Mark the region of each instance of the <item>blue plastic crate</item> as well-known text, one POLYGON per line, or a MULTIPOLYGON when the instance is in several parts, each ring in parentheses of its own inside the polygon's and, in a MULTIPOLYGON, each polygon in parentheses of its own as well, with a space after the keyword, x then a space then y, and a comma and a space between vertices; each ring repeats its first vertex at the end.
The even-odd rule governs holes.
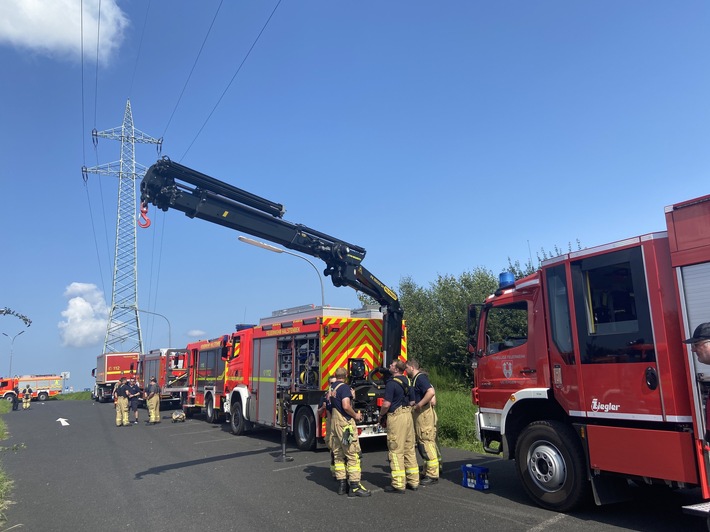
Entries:
POLYGON ((469 464, 461 465, 462 474, 463 472, 462 481, 462 485, 468 488, 480 490, 487 490, 491 487, 489 485, 488 472, 489 472, 488 468, 476 466, 469 464))

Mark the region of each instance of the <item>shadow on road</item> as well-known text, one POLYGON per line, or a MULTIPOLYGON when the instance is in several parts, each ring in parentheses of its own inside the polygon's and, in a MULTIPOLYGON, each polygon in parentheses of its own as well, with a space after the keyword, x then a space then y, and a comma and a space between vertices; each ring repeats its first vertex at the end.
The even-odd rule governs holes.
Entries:
POLYGON ((247 451, 212 457, 195 460, 192 460, 150 468, 144 471, 137 472, 135 476, 135 480, 141 480, 145 477, 151 475, 159 475, 165 472, 205 464, 223 461, 238 458, 275 452, 275 448, 267 448, 257 450, 247 451))

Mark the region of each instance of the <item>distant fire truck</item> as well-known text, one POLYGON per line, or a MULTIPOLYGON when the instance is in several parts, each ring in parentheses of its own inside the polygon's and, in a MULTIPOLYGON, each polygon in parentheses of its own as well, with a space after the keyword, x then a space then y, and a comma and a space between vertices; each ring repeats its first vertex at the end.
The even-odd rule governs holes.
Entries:
MULTIPOLYGON (((640 484, 660 483, 673 487, 699 487, 704 500, 710 498, 710 448, 705 440, 706 426, 705 404, 710 386, 710 367, 700 364, 683 340, 690 337, 697 325, 710 319, 710 195, 666 208, 666 230, 571 253, 544 261, 539 272, 517 280, 503 273, 500 288, 480 305, 469 306, 469 349, 473 355, 477 431, 486 451, 515 459, 517 472, 528 495, 540 506, 557 511, 570 511, 584 502, 591 493, 598 504, 616 501, 627 494, 628 478, 640 484)), ((702 509, 686 508, 690 512, 706 511, 708 503, 702 509)))
POLYGON ((131 378, 136 376, 140 354, 133 352, 127 353, 106 353, 98 356, 96 368, 92 369, 92 376, 96 379, 92 393, 92 399, 101 402, 108 402, 112 400, 112 396, 114 385, 119 381, 121 377, 131 378))
POLYGON ((226 379, 225 362, 231 353, 231 346, 229 334, 221 337, 209 340, 202 340, 188 344, 186 350, 187 370, 184 390, 181 395, 182 399, 182 407, 187 417, 192 417, 193 414, 204 410, 206 420, 211 423, 217 422, 221 416, 221 412, 225 399, 225 385, 226 379))
POLYGON ((54 397, 62 393, 64 380, 61 375, 51 374, 45 374, 43 375, 26 375, 5 379, 0 379, 0 395, 4 399, 11 401, 15 395, 15 388, 19 389, 18 399, 22 399, 24 395, 23 391, 28 384, 32 391, 31 400, 46 401, 49 397, 54 397))
MULTIPOLYGON (((160 401, 165 404, 176 403, 180 401, 180 393, 187 390, 185 386, 187 369, 186 356, 186 349, 161 348, 152 350, 148 353, 141 355, 138 366, 137 379, 139 385, 143 390, 148 385, 151 377, 155 377, 161 390, 160 401)), ((144 402, 143 397, 140 402, 144 402)))

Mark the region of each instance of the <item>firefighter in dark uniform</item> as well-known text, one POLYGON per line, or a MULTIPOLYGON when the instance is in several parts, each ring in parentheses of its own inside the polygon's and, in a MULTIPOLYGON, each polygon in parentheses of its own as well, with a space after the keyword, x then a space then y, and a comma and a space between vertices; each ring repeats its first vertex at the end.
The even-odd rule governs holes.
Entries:
POLYGON ((129 411, 133 413, 134 417, 133 424, 138 424, 139 420, 139 415, 138 410, 139 400, 142 393, 140 388, 137 383, 135 377, 131 377, 128 383, 129 389, 129 411))
POLYGON ((129 403, 130 388, 125 377, 121 377, 119 384, 115 391, 116 399, 116 427, 127 426, 131 426, 128 415, 129 403))
POLYGON ((437 415, 434 409, 435 399, 435 390, 428 378, 427 374, 421 371, 418 361, 414 359, 409 359, 406 364, 406 371, 410 379, 413 398, 412 405, 412 411, 417 447, 421 456, 425 461, 425 475, 419 484, 424 486, 437 483, 439 478, 440 464, 440 453, 436 442, 437 432, 437 415))
POLYGON ((361 412, 355 412, 352 406, 352 388, 344 382, 347 374, 345 367, 336 368, 335 376, 336 380, 331 395, 332 408, 331 427, 331 439, 334 462, 335 477, 338 482, 338 494, 342 495, 347 492, 349 497, 367 497, 372 494, 361 483, 360 448, 356 423, 364 418, 361 412))
POLYGON ((13 402, 12 409, 13 411, 17 411, 19 406, 19 396, 20 392, 19 388, 16 384, 13 390, 14 394, 13 395, 13 402))
POLYGON ((414 427, 410 404, 410 381, 404 373, 406 366, 405 362, 397 359, 388 366, 392 376, 386 383, 384 398, 380 411, 380 424, 387 427, 387 440, 392 479, 391 484, 385 487, 385 492, 404 494, 406 487, 416 491, 420 484, 418 464, 416 459, 414 427))

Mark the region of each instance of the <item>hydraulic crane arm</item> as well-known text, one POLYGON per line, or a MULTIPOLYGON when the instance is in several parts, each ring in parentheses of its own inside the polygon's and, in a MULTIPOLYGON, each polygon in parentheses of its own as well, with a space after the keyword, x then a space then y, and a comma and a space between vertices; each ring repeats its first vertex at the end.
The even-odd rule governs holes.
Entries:
POLYGON ((183 212, 190 218, 198 218, 258 237, 296 251, 322 259, 326 264, 325 275, 330 277, 335 286, 349 286, 366 294, 376 300, 384 309, 383 348, 385 367, 400 356, 403 313, 396 293, 361 265, 367 250, 363 248, 338 239, 300 224, 294 224, 282 219, 285 212, 284 206, 260 197, 174 162, 165 156, 150 167, 141 183, 141 201, 144 209, 149 202, 164 211, 172 208, 183 212))

